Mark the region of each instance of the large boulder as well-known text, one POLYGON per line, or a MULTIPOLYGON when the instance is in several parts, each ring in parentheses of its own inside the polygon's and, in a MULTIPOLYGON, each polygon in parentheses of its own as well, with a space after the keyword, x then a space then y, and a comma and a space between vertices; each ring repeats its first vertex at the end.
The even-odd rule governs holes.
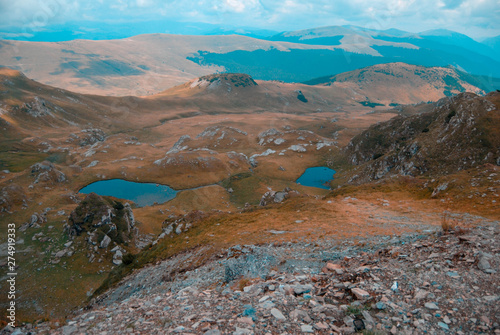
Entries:
POLYGON ((113 242, 120 244, 124 243, 132 237, 132 229, 135 223, 132 210, 128 204, 123 205, 121 202, 102 197, 92 192, 80 203, 70 215, 68 219, 69 228, 68 233, 72 238, 86 232, 91 236, 91 243, 99 245, 102 248, 106 248, 113 242))

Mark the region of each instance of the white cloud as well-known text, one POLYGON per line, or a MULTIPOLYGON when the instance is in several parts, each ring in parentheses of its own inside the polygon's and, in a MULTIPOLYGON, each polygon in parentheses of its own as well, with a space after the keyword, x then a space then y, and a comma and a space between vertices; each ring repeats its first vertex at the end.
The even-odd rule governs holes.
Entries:
POLYGON ((83 17, 89 17, 98 21, 111 22, 130 19, 142 20, 167 19, 181 21, 197 21, 235 26, 251 26, 279 30, 294 30, 329 25, 340 25, 349 24, 376 29, 397 28, 414 32, 430 29, 443 28, 476 35, 500 35, 500 7, 497 0, 312 0, 132 0, 4 0, 0 0, 0 27, 25 26, 30 24, 47 25, 76 21, 83 17))

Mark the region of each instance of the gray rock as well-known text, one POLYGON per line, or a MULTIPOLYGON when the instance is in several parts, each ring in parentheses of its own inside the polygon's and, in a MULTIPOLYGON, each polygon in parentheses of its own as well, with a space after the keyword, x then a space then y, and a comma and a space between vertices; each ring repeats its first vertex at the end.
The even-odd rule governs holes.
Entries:
POLYGON ((282 321, 286 320, 286 318, 282 313, 281 311, 276 308, 272 308, 271 310, 271 314, 278 320, 282 321))
POLYGON ((207 331, 203 334, 206 335, 221 335, 221 332, 217 329, 211 329, 207 331))
POLYGON ((438 322, 438 326, 446 330, 449 330, 449 328, 447 324, 443 322, 438 322))
POLYGON ((259 307, 263 309, 270 309, 276 306, 275 305, 272 301, 267 300, 267 301, 262 302, 264 303, 259 304, 259 307))
POLYGON ((56 258, 61 258, 65 256, 66 254, 66 250, 60 250, 62 251, 58 251, 55 255, 56 258))
POLYGON ((479 269, 485 272, 486 270, 491 269, 491 266, 487 258, 483 256, 483 257, 480 258, 479 261, 477 265, 479 269))
POLYGON ((498 296, 493 295, 491 296, 484 296, 483 299, 488 302, 493 302, 499 300, 500 297, 498 296))
POLYGON ((291 312, 289 316, 294 320, 296 320, 306 322, 311 322, 312 320, 308 314, 308 313, 303 310, 297 309, 295 309, 295 310, 291 312))
POLYGON ((414 296, 414 299, 418 301, 422 299, 425 299, 429 293, 428 291, 420 289, 419 291, 418 289, 414 296))
POLYGON ((186 327, 180 326, 177 327, 172 331, 176 333, 180 333, 184 332, 185 328, 186 327))
POLYGON ((250 330, 249 329, 236 327, 236 329, 233 333, 233 335, 249 335, 254 333, 250 330))
POLYGON ((64 335, 68 335, 75 334, 77 331, 77 327, 73 325, 67 325, 69 326, 64 326, 62 329, 62 334, 64 335))
POLYGON ((313 327, 310 325, 301 325, 301 332, 306 333, 314 333, 313 327))
POLYGON ((352 288, 351 291, 355 296, 358 300, 364 300, 370 298, 370 294, 366 291, 362 289, 358 288, 352 288))
POLYGON ((312 291, 314 288, 311 284, 307 284, 305 285, 293 285, 292 287, 293 289, 295 294, 299 295, 304 293, 308 293, 312 291))
POLYGON ((439 308, 435 303, 429 302, 427 303, 424 304, 424 305, 427 309, 434 310, 438 310, 439 308))
POLYGON ((372 317, 368 311, 364 310, 361 312, 366 323, 369 324, 374 325, 375 323, 374 319, 372 317))
POLYGON ((100 244, 100 248, 104 248, 103 249, 108 247, 111 242, 111 238, 108 236, 106 234, 100 244))

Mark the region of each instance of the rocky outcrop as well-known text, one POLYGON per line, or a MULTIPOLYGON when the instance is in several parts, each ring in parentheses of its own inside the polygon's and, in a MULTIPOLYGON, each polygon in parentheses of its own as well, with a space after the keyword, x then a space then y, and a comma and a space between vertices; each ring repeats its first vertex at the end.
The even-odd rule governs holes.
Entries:
POLYGON ((471 93, 464 93, 453 97, 442 99, 435 104, 431 112, 410 116, 400 116, 383 123, 376 124, 351 140, 344 152, 349 162, 354 165, 363 165, 353 181, 358 183, 378 179, 395 174, 415 176, 426 174, 441 175, 452 173, 487 163, 496 164, 500 161, 500 142, 497 135, 500 130, 500 107, 489 101, 500 93, 493 93, 483 98, 471 93))
POLYGON ((287 187, 282 191, 278 191, 278 192, 271 190, 270 190, 263 195, 260 201, 260 206, 266 206, 270 204, 273 204, 280 203, 291 197, 300 195, 299 194, 299 192, 291 189, 287 187))
POLYGON ((106 140, 107 136, 103 130, 96 128, 91 128, 87 129, 83 129, 80 133, 71 133, 67 142, 77 142, 81 146, 90 146, 96 144, 94 143, 103 142, 106 140))
POLYGON ((79 140, 79 145, 82 146, 92 145, 98 142, 104 142, 106 139, 106 134, 101 129, 93 128, 89 128, 91 129, 86 129, 82 130, 79 140))
POLYGON ((213 89, 219 87, 226 88, 230 92, 232 87, 236 88, 253 87, 258 85, 253 79, 252 77, 246 74, 232 73, 222 73, 220 74, 213 74, 201 77, 195 81, 191 84, 191 88, 200 87, 208 87, 209 89, 213 89))
POLYGON ((69 216, 68 221, 67 233, 73 238, 85 232, 88 236, 87 240, 90 244, 97 245, 101 248, 106 249, 113 242, 117 244, 122 244, 131 239, 135 221, 130 205, 104 198, 91 192, 69 216))
POLYGON ((66 175, 61 171, 56 168, 52 163, 48 161, 43 162, 34 164, 31 168, 31 175, 35 177, 34 183, 36 184, 40 182, 59 183, 65 182, 67 179, 66 175))
POLYGON ((28 102, 23 104, 23 110, 30 115, 36 118, 41 117, 52 114, 51 108, 49 108, 50 103, 45 100, 41 98, 36 96, 33 100, 32 102, 28 102))

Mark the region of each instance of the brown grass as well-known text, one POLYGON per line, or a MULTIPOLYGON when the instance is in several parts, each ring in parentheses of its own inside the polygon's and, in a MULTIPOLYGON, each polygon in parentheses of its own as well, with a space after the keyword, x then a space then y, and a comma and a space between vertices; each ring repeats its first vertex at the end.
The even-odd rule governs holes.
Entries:
POLYGON ((451 228, 450 218, 450 214, 448 211, 444 211, 441 218, 441 227, 444 233, 447 234, 451 228))

